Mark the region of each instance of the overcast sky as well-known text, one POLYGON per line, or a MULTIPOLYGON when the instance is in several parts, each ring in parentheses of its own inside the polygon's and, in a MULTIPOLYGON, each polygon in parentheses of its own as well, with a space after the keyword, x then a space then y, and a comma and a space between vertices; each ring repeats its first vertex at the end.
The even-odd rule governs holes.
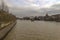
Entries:
MULTIPOLYGON (((11 12, 16 15, 19 16, 23 16, 36 15, 45 15, 47 11, 49 14, 54 14, 58 13, 56 14, 60 13, 60 0, 4 0, 5 4, 7 4, 8 7, 12 7, 10 8, 10 12, 11 12), (41 9, 40 10, 40 8, 41 8, 41 9), (37 10, 36 11, 36 9, 37 9, 37 10), (56 9, 56 10, 55 11, 55 9, 56 9), (59 10, 59 11, 58 12, 58 10, 59 10), (50 12, 49 13, 49 11, 50 11, 50 12)), ((0 0, 0 4, 1 2, 1 0, 0 0)))
POLYGON ((6 4, 10 7, 18 7, 16 8, 23 7, 35 7, 39 8, 44 7, 49 7, 54 4, 59 4, 60 2, 60 0, 4 0, 6 4))

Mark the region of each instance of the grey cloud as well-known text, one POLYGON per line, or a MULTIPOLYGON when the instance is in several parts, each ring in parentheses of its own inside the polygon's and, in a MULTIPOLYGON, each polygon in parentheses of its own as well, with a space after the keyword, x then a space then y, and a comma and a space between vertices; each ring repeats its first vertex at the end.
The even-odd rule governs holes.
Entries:
POLYGON ((47 13, 50 15, 56 14, 60 14, 60 8, 60 4, 56 4, 54 5, 53 5, 49 8, 41 8, 37 10, 36 10, 33 8, 24 8, 22 7, 19 9, 16 8, 9 10, 12 11, 13 14, 17 16, 37 16, 41 15, 39 16, 44 15, 47 13), (57 9, 58 7, 59 9, 57 9))

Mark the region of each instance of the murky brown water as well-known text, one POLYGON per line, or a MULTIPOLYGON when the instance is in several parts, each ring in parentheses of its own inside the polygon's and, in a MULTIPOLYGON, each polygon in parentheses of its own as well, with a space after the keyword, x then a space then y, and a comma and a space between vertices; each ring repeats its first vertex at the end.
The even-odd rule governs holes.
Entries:
POLYGON ((29 21, 24 21, 18 20, 16 25, 8 35, 5 39, 6 40, 60 40, 60 23, 58 22, 50 22, 38 21, 33 22, 29 21))

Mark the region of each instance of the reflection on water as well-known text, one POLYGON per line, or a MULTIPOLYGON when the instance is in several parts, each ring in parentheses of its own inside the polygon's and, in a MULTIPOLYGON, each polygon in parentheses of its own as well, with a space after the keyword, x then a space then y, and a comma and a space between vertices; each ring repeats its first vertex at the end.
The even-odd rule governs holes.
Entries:
POLYGON ((35 21, 33 22, 29 21, 25 21, 17 20, 17 24, 8 35, 5 39, 6 40, 60 40, 60 23, 56 22, 51 22, 39 21, 35 21))

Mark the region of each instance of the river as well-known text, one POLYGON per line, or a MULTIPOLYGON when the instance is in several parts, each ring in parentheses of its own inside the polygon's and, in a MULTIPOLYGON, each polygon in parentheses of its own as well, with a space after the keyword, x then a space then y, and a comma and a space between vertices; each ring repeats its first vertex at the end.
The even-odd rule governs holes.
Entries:
POLYGON ((4 40, 60 40, 60 23, 58 22, 54 22, 42 21, 35 21, 33 22, 29 21, 17 20, 17 24, 16 25, 7 36, 4 40))

